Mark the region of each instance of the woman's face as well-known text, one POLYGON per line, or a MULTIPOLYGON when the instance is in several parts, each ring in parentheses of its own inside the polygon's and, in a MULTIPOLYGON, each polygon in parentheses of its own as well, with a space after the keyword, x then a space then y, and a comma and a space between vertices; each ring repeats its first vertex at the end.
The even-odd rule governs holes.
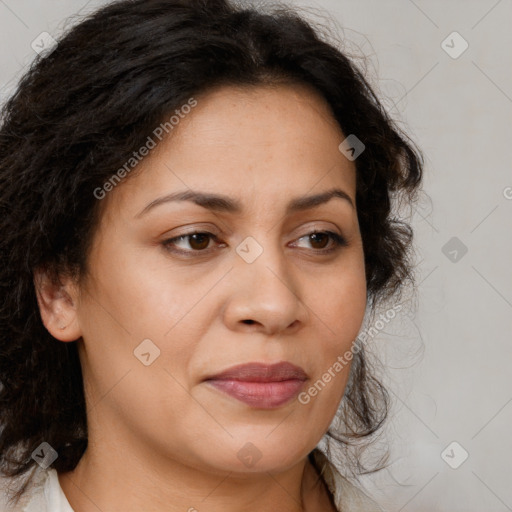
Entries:
POLYGON ((360 329, 366 306, 366 287, 362 244, 355 205, 355 166, 337 148, 345 138, 322 99, 304 86, 242 88, 222 87, 197 98, 197 105, 137 167, 137 174, 126 178, 106 196, 103 215, 88 258, 90 273, 79 290, 72 291, 74 318, 62 340, 83 338, 79 345, 87 401, 90 449, 96 444, 107 459, 126 449, 137 458, 149 457, 156 466, 170 460, 210 471, 253 472, 286 469, 305 457, 325 434, 343 396, 350 365, 333 371, 336 362, 351 346, 360 329), (272 365, 283 361, 303 369, 304 377, 279 366, 272 371, 251 366, 216 380, 208 379, 233 367, 253 363, 272 365), (347 195, 308 205, 304 198, 333 190, 338 189, 347 195), (169 195, 187 193, 192 200, 164 200, 169 195), (324 233, 333 232, 347 241, 338 247, 336 238, 324 233), (307 392, 317 382, 317 394, 307 392), (189 237, 192 232, 212 234, 189 237), (223 197, 206 200, 202 195, 223 197))

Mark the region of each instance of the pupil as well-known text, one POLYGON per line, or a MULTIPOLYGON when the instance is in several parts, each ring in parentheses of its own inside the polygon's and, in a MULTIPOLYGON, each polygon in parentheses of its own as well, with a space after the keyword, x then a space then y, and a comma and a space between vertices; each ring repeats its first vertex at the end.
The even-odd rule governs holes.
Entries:
POLYGON ((198 249, 203 249, 207 248, 209 241, 209 239, 208 235, 202 234, 195 234, 191 235, 191 247, 198 249), (194 245, 194 241, 198 241, 196 240, 199 239, 199 247, 196 245, 194 245), (201 239, 203 239, 203 242, 206 241, 206 245, 205 243, 201 244, 201 239))
MULTIPOLYGON (((324 240, 326 237, 327 239, 326 234, 322 233, 316 233, 311 235, 313 246, 315 242, 318 242, 318 238, 320 238, 320 240, 323 236, 324 240)), ((320 249, 325 247, 325 244, 321 245, 320 249)))

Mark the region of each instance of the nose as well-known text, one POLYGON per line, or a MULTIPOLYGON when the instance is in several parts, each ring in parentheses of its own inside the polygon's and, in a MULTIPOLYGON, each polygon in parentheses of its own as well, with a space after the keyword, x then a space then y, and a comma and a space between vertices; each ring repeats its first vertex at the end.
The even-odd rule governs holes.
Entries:
POLYGON ((255 331, 270 335, 282 332, 289 334, 297 330, 306 323, 308 316, 308 309, 302 300, 302 291, 297 279, 294 279, 289 266, 285 260, 286 256, 279 248, 270 248, 268 243, 262 254, 253 262, 249 263, 236 256, 235 268, 231 272, 232 285, 227 303, 224 309, 224 322, 232 330, 242 332, 255 331))

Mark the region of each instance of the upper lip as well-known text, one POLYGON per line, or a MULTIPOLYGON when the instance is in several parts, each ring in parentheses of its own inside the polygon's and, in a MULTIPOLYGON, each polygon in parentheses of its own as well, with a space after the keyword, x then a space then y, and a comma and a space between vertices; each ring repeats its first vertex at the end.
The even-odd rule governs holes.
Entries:
POLYGON ((308 377, 304 370, 300 367, 288 362, 281 362, 273 364, 268 364, 255 362, 237 365, 229 368, 217 374, 210 376, 205 380, 233 380, 251 382, 276 382, 295 379, 306 380, 308 377))

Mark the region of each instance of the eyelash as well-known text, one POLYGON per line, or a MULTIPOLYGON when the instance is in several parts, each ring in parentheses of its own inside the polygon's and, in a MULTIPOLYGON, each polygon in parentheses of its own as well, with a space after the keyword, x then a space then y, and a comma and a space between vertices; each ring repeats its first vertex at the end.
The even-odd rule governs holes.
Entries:
MULTIPOLYGON (((201 231, 196 231, 182 235, 163 241, 162 244, 166 250, 183 255, 187 257, 196 257, 190 253, 197 253, 197 256, 200 256, 211 253, 213 249, 195 250, 189 250, 171 249, 170 246, 177 241, 190 237, 197 234, 210 236, 215 241, 219 242, 219 238, 215 235, 213 233, 201 231)), ((321 255, 326 255, 338 250, 342 247, 346 247, 348 244, 344 237, 343 237, 337 233, 330 231, 313 231, 306 234, 299 238, 300 239, 316 234, 324 234, 329 235, 334 245, 328 249, 313 249, 311 250, 321 255)))

